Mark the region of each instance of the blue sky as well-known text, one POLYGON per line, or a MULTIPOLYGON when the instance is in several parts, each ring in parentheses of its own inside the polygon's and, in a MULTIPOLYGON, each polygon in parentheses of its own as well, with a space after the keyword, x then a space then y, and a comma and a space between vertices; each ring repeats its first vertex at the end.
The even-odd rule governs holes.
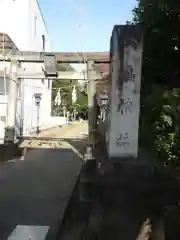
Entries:
POLYGON ((136 0, 38 0, 45 20, 48 28, 49 34, 52 44, 52 51, 107 51, 109 48, 109 42, 113 26, 113 25, 118 24, 124 24, 127 20, 131 20, 132 16, 131 12, 136 3, 136 0))

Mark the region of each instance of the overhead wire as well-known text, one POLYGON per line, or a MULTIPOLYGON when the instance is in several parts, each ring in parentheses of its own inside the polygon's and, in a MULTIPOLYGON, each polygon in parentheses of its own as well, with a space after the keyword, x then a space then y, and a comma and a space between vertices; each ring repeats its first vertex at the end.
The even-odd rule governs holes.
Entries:
MULTIPOLYGON (((79 32, 81 36, 80 38, 82 39, 78 41, 81 42, 81 53, 83 54, 78 53, 80 52, 75 52, 76 55, 82 59, 82 63, 85 64, 86 64, 86 59, 84 49, 82 38, 83 38, 82 29, 82 18, 78 24, 76 24, 76 28, 81 30, 79 32)), ((76 3, 71 0, 65 0, 66 3, 73 9, 74 9, 76 14, 77 14, 79 20, 82 17, 81 12, 82 12, 80 8, 78 7, 77 2, 76 0, 76 3)), ((42 0, 38 3, 45 4, 49 1, 42 0)))
MULTIPOLYGON (((84 82, 88 85, 89 83, 94 82, 94 79, 90 79, 90 80, 87 78, 88 74, 88 67, 87 69, 85 54, 84 50, 84 46, 83 42, 84 43, 82 39, 83 39, 83 33, 82 29, 83 31, 82 26, 83 26, 82 21, 82 11, 79 10, 81 9, 77 7, 77 1, 76 4, 70 0, 66 0, 75 10, 79 18, 80 17, 81 19, 79 24, 77 24, 78 28, 80 31, 79 30, 80 36, 81 47, 82 57, 81 55, 83 63, 86 67, 84 72, 83 70, 84 80, 84 82)), ((78 56, 80 55, 78 54, 77 54, 78 56)))
MULTIPOLYGON (((82 28, 82 24, 83 26, 82 21, 82 14, 81 14, 82 12, 80 8, 78 7, 77 6, 77 1, 76 4, 73 2, 69 0, 66 0, 68 3, 70 5, 74 8, 76 13, 78 17, 79 20, 80 18, 79 24, 78 22, 76 26, 78 30, 79 29, 80 29, 79 34, 80 32, 81 46, 82 56, 80 54, 81 59, 82 58, 84 64, 85 62, 86 64, 85 59, 85 55, 83 43, 82 38, 83 40, 82 28)), ((78 52, 77 55, 79 56, 78 52)))
MULTIPOLYGON (((68 3, 70 5, 75 9, 76 13, 77 14, 79 19, 80 19, 80 21, 76 26, 79 31, 80 37, 80 41, 78 42, 81 42, 81 50, 82 56, 77 53, 76 53, 78 57, 79 55, 82 59, 83 64, 86 66, 86 74, 87 72, 86 59, 84 49, 83 38, 82 25, 83 27, 82 20, 82 13, 81 15, 82 11, 81 12, 80 8, 77 7, 77 1, 76 4, 70 0, 66 0, 68 3)), ((84 72, 83 70, 84 77, 84 81, 86 81, 86 77, 84 73, 84 72)))
MULTIPOLYGON (((60 88, 62 89, 71 88, 75 86, 76 87, 80 86, 78 85, 80 84, 74 84, 72 85, 68 85, 64 86, 66 85, 56 88, 52 88, 52 90, 56 90, 60 88)), ((33 85, 29 84, 23 84, 26 86, 31 87, 35 87, 33 85)), ((36 88, 42 88, 40 86, 36 86, 36 88)))
POLYGON ((55 90, 61 88, 59 89, 64 89, 69 88, 78 87, 80 85, 76 84, 72 84, 74 85, 62 86, 58 88, 52 88, 52 90, 55 90))

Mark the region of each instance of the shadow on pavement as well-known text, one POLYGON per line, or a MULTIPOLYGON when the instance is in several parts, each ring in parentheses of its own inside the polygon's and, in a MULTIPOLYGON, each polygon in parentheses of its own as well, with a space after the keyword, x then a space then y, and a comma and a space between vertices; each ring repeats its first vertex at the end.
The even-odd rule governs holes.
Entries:
MULTIPOLYGON (((80 236, 88 218, 89 205, 79 202, 78 176, 84 165, 82 160, 74 150, 75 149, 81 154, 83 154, 88 140, 86 135, 82 135, 78 138, 65 138, 61 141, 56 139, 48 138, 41 139, 41 143, 35 148, 31 147, 27 147, 27 152, 23 160, 17 160, 0 164, 0 240, 6 240, 16 225, 34 225, 49 226, 50 228, 47 239, 55 240, 61 229, 63 233, 58 239, 67 239, 80 240, 80 236), (50 146, 53 141, 58 143, 58 147, 50 146)), ((106 172, 99 177, 97 184, 97 197, 92 207, 92 212, 91 217, 95 223, 99 217, 101 218, 99 227, 97 223, 100 239, 107 240, 115 238, 126 239, 135 239, 144 220, 152 214, 156 208, 144 204, 146 198, 149 202, 151 196, 153 201, 154 196, 160 192, 158 186, 156 191, 150 196, 144 189, 148 185, 152 175, 155 180, 154 186, 162 179, 167 192, 171 192, 166 186, 173 180, 165 179, 164 174, 159 180, 159 174, 155 176, 153 172, 149 168, 137 169, 120 166, 121 170, 106 172), (137 186, 142 186, 143 190, 139 190, 137 186), (147 182, 143 180, 147 178, 147 182)), ((96 154, 102 157, 103 148, 99 144, 99 150, 96 154)), ((158 197, 160 204, 167 198, 166 194, 162 197, 158 197)))
POLYGON ((73 192, 78 176, 83 164, 82 160, 79 157, 71 148, 31 148, 31 151, 27 151, 24 160, 17 160, 10 162, 1 163, 0 166, 0 240, 6 240, 16 226, 17 225, 29 225, 50 226, 50 232, 52 236, 57 230, 57 223, 59 228, 69 201, 73 192))
POLYGON ((87 135, 83 135, 85 136, 82 136, 82 138, 66 138, 63 140, 67 142, 80 152, 82 154, 84 154, 85 150, 86 152, 86 147, 88 143, 88 139, 87 135))
POLYGON ((16 158, 22 155, 22 150, 19 146, 19 145, 22 142, 20 142, 17 144, 0 144, 0 162, 4 162, 10 159, 15 158, 16 158))

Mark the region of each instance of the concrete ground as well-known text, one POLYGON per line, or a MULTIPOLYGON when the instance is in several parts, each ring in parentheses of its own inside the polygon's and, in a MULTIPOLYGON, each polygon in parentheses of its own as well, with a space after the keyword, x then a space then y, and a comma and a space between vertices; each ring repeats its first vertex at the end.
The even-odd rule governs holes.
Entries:
MULTIPOLYGON (((154 168, 150 158, 143 152, 140 153, 138 159, 124 159, 123 160, 127 164, 116 164, 113 168, 108 160, 102 145, 99 145, 94 153, 103 166, 96 179, 96 185, 94 188, 96 194, 93 204, 91 205, 80 203, 77 198, 79 189, 77 187, 77 195, 74 193, 74 204, 72 204, 61 234, 58 239, 63 240, 97 239, 104 240, 118 239, 127 240, 137 239, 138 240, 150 239, 149 234, 147 237, 147 230, 151 233, 151 226, 153 234, 164 234, 164 229, 157 227, 163 218, 165 224, 166 236, 168 240, 178 240, 180 235, 179 232, 179 219, 177 222, 177 216, 179 216, 175 203, 178 203, 179 184, 174 177, 169 174, 164 168, 154 168), (163 211, 164 216, 162 218, 161 211, 163 211), (169 209, 164 208, 164 206, 169 207, 169 209), (175 229, 171 228, 176 225, 175 229)), ((161 237, 151 239, 165 239, 161 237)))
POLYGON ((77 146, 81 146, 81 151, 84 147, 85 141, 83 140, 87 132, 87 123, 83 123, 81 124, 77 122, 66 127, 66 130, 58 128, 44 132, 44 136, 50 137, 66 137, 67 141, 62 142, 58 141, 54 142, 49 141, 44 143, 35 144, 31 140, 31 150, 27 152, 23 159, 16 159, 16 160, 0 164, 0 240, 6 240, 16 226, 17 225, 31 225, 50 226, 55 222, 62 219, 66 207, 76 182, 78 175, 83 163, 78 152, 77 146), (77 139, 79 145, 75 144, 76 137, 79 137, 81 134, 81 138, 77 139))

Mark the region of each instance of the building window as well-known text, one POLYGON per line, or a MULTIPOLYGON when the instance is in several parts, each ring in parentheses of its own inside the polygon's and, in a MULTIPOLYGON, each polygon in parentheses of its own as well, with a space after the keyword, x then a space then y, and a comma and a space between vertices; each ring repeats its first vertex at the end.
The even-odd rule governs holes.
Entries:
POLYGON ((42 48, 44 52, 45 50, 45 35, 42 35, 42 48))
POLYGON ((20 99, 21 97, 21 84, 19 83, 17 87, 17 99, 20 99))
POLYGON ((0 121, 4 122, 5 125, 6 122, 6 116, 0 116, 0 121))
POLYGON ((36 37, 37 34, 37 16, 35 16, 34 25, 34 33, 36 37))
POLYGON ((48 89, 50 89, 51 83, 50 79, 48 79, 48 89))

